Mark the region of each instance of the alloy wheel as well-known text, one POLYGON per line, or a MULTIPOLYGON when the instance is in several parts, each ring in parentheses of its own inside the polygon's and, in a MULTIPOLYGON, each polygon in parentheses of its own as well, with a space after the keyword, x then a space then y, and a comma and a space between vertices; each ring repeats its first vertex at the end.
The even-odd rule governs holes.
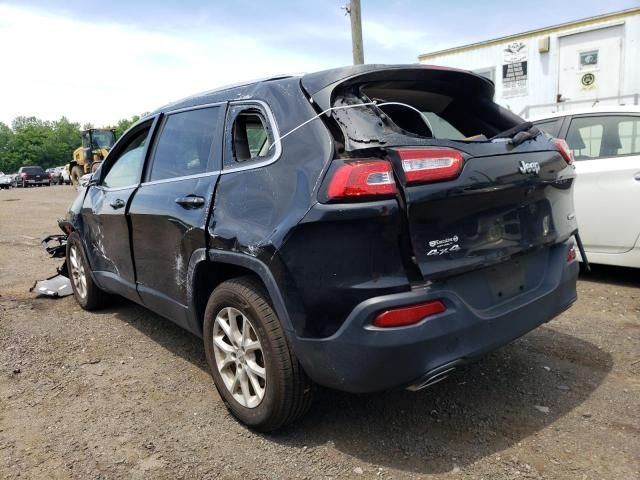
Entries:
POLYGON ((79 250, 76 245, 72 245, 70 249, 70 258, 71 276, 78 295, 82 298, 86 298, 87 288, 87 282, 85 270, 79 250))
POLYGON ((216 367, 227 389, 238 403, 247 408, 255 408, 260 404, 264 397, 266 389, 266 370, 263 349, 251 321, 239 310, 232 307, 225 307, 217 314, 213 328, 213 343, 216 367))

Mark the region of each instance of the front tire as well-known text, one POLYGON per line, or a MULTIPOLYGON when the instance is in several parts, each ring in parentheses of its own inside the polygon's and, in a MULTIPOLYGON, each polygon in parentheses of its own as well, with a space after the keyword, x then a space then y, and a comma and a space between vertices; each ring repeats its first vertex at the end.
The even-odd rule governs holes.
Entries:
POLYGON ((310 406, 313 394, 312 384, 290 348, 278 318, 270 304, 266 293, 259 283, 249 276, 223 282, 212 292, 205 311, 203 331, 205 351, 215 385, 226 406, 239 421, 256 430, 265 432, 275 430, 293 421, 304 414, 310 406))
POLYGON ((82 308, 89 311, 98 309, 106 305, 109 297, 107 293, 103 291, 94 283, 88 262, 86 258, 80 237, 76 232, 72 232, 67 239, 67 246, 66 255, 67 267, 75 299, 82 308))

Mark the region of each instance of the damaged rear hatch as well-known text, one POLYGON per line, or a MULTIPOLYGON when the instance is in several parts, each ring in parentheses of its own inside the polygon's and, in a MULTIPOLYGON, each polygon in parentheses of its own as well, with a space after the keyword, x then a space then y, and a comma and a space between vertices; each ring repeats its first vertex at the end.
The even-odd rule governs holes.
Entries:
POLYGON ((397 67, 364 66, 359 73, 342 78, 338 69, 334 74, 309 75, 302 78, 302 85, 320 111, 330 110, 325 119, 336 140, 338 158, 342 160, 380 158, 391 162, 406 223, 406 239, 398 240, 410 246, 411 259, 423 279, 434 279, 501 262, 515 255, 565 241, 578 230, 573 211, 572 184, 575 175, 569 150, 563 142, 550 137, 493 102, 493 83, 481 77, 464 71, 419 66, 397 67))

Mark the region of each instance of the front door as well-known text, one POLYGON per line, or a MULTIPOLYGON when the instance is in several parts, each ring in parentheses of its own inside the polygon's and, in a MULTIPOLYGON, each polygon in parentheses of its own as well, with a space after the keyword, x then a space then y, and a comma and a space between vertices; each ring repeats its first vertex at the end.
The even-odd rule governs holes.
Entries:
POLYGON ((137 298, 135 291, 135 272, 132 260, 129 239, 129 230, 126 214, 131 197, 139 184, 146 148, 150 124, 139 128, 123 139, 113 157, 109 157, 102 170, 101 178, 96 180, 96 185, 90 186, 84 203, 82 217, 86 225, 84 229, 86 250, 90 264, 99 285, 107 290, 132 298, 137 298))
POLYGON ((573 116, 566 137, 567 142, 574 153, 577 176, 574 191, 574 200, 581 237, 588 252, 616 254, 627 252, 633 248, 640 234, 640 224, 637 220, 637 207, 640 203, 640 116, 620 114, 601 114, 597 115, 573 116))
POLYGON ((187 294, 188 268, 191 255, 195 250, 206 246, 205 228, 221 163, 221 135, 224 118, 224 106, 209 106, 176 113, 169 113, 163 118, 145 175, 145 179, 132 199, 129 211, 132 232, 133 252, 137 275, 138 291, 146 306, 183 325, 187 314, 187 294))

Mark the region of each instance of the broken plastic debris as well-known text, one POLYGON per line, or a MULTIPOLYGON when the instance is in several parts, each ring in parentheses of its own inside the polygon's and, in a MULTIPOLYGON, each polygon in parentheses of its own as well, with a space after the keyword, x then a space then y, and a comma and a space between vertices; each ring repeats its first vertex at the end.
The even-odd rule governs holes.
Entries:
POLYGON ((36 281, 30 291, 43 295, 50 296, 55 298, 67 296, 73 293, 70 280, 69 278, 60 274, 58 274, 42 281, 36 281))

